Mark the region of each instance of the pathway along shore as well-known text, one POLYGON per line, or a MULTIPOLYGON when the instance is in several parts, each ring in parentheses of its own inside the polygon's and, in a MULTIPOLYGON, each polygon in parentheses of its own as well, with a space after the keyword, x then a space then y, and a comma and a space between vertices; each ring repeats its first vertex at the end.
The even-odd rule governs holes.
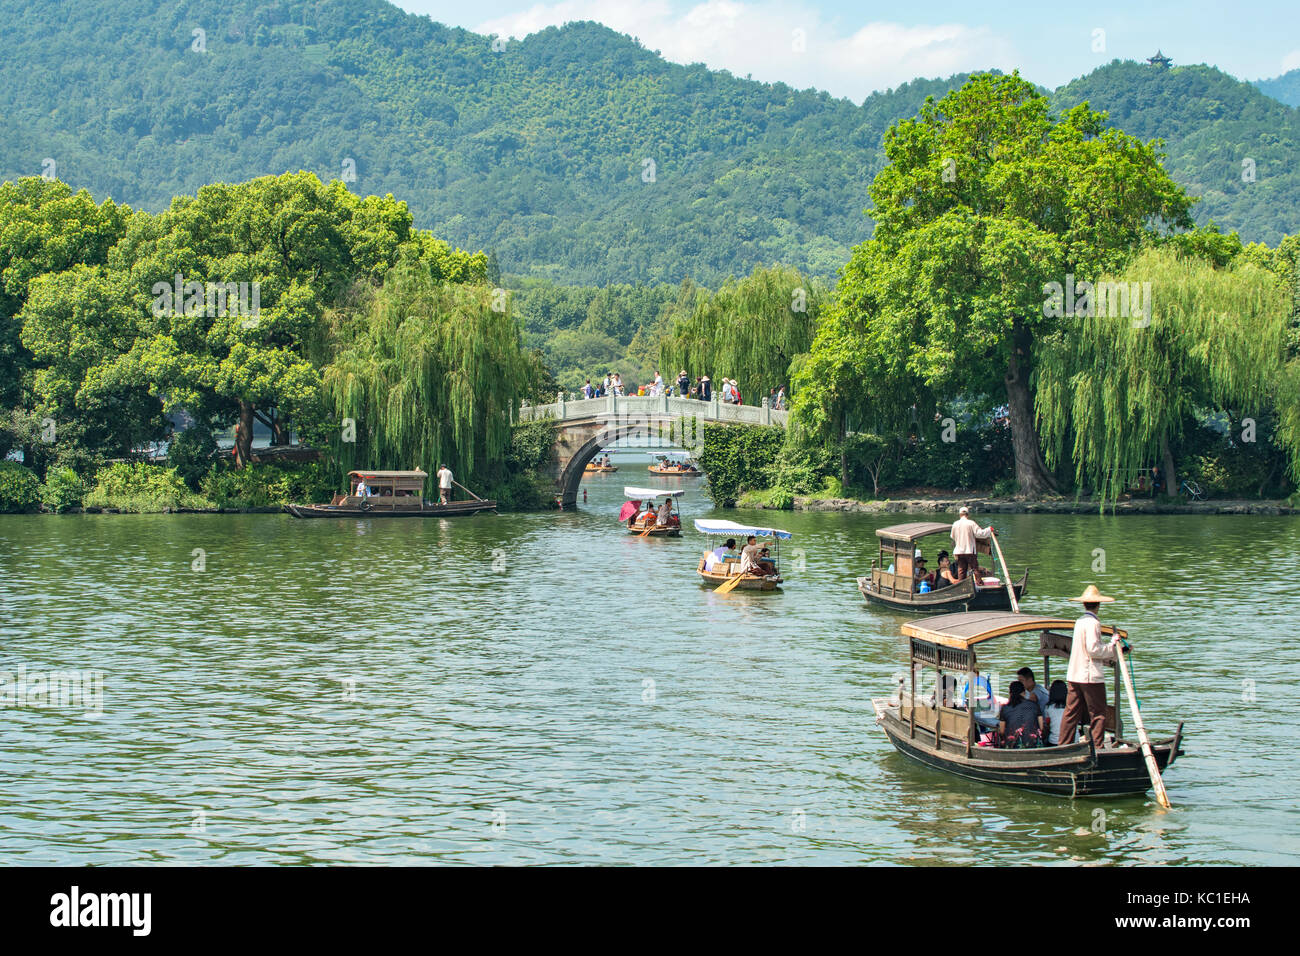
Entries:
MULTIPOLYGON (((1091 498, 1071 499, 1062 498, 1038 499, 997 498, 976 496, 926 497, 864 501, 842 498, 820 498, 808 496, 793 498, 793 509, 803 511, 831 511, 877 513, 956 513, 962 505, 969 506, 973 512, 998 513, 1099 514, 1100 501, 1091 498)), ((1283 500, 1222 499, 1191 502, 1166 502, 1143 498, 1122 500, 1106 506, 1105 514, 1222 514, 1289 515, 1300 513, 1300 507, 1283 500)))

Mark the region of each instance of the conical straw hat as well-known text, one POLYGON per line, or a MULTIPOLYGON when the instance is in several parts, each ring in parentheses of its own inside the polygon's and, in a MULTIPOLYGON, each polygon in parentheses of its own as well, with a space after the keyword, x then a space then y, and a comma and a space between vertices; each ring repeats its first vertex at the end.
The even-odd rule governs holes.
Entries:
POLYGON ((1089 585, 1080 597, 1070 599, 1071 601, 1079 603, 1109 603, 1115 600, 1113 597, 1103 595, 1095 585, 1089 585))

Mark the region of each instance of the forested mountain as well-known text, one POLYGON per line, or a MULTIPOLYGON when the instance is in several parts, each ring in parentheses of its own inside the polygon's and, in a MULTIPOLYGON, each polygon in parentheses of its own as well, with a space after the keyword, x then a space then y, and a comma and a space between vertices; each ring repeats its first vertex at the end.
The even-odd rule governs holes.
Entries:
MULTIPOLYGON (((505 274, 597 285, 620 282, 678 283, 687 276, 708 285, 780 261, 815 275, 832 276, 869 232, 867 186, 882 164, 881 138, 889 124, 966 79, 918 80, 858 103, 666 61, 633 40, 593 23, 573 24, 505 44, 403 12, 380 0, 0 0, 0 180, 46 172, 103 197, 154 211, 207 183, 302 169, 345 180, 356 193, 390 193, 409 202, 417 224, 464 248, 492 250, 505 274)), ((1208 199, 1197 213, 1249 238, 1273 240, 1295 227, 1300 190, 1278 158, 1295 154, 1296 113, 1215 70, 1113 64, 1059 91, 1060 103, 1088 96, 1131 133, 1167 137, 1174 177, 1208 199), (1248 156, 1257 162, 1258 182, 1242 185, 1239 164, 1248 156)))
POLYGON ((753 82, 699 67, 670 64, 626 37, 591 22, 550 29, 496 52, 491 39, 403 13, 383 0, 112 2, 0 0, 0 16, 9 27, 0 37, 0 177, 37 174, 48 156, 65 182, 153 210, 207 183, 304 168, 337 179, 354 160, 357 192, 392 193, 410 203, 418 224, 459 245, 495 250, 504 272, 582 282, 716 280, 770 261, 786 261, 831 275, 870 229, 863 217, 867 184, 881 163, 878 145, 889 122, 914 112, 931 92, 941 95, 964 80, 918 81, 858 105, 821 93, 753 82))
POLYGON ((1300 108, 1300 69, 1295 69, 1274 78, 1257 80, 1254 85, 1264 93, 1294 108, 1300 108))
POLYGON ((1052 97, 1054 107, 1063 111, 1086 99, 1094 109, 1107 111, 1109 123, 1145 141, 1159 137, 1165 141, 1166 167, 1174 179, 1201 200, 1193 210, 1197 221, 1202 224, 1212 219, 1223 228, 1238 230, 1244 238, 1274 244, 1300 227, 1300 173, 1295 160, 1300 154, 1300 112, 1262 93, 1251 84, 1233 78, 1216 69, 1201 65, 1158 69, 1144 64, 1116 61, 1059 89, 1052 97))

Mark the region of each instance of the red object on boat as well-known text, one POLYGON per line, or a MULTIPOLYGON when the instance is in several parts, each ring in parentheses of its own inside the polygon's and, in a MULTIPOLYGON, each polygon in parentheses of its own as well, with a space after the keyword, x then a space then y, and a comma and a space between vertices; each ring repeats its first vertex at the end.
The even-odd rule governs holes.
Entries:
POLYGON ((626 521, 639 510, 640 504, 640 500, 630 500, 625 502, 620 511, 619 516, 619 521, 626 521))

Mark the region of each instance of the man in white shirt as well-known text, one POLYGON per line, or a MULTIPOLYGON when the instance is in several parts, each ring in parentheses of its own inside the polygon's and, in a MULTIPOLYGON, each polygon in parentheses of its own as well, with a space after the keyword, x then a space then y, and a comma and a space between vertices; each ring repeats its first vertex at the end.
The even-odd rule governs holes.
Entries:
POLYGON ((955 562, 959 579, 964 579, 967 573, 974 573, 978 567, 976 551, 976 539, 987 540, 992 536, 992 527, 980 528, 978 524, 969 518, 969 508, 963 505, 959 510, 959 519, 953 523, 951 533, 954 544, 952 556, 955 562))
POLYGON ((1113 598, 1103 595, 1095 585, 1089 585, 1080 597, 1070 600, 1084 604, 1085 613, 1075 622, 1067 676, 1068 692, 1066 706, 1058 739, 1061 745, 1073 744, 1077 727, 1087 723, 1095 748, 1103 747, 1106 716, 1106 691, 1104 663, 1115 660, 1118 642, 1117 636, 1108 642, 1104 640, 1097 612, 1101 603, 1111 603, 1113 598))
POLYGON ((437 475, 439 485, 440 503, 445 504, 450 504, 452 493, 453 474, 444 464, 439 467, 437 475))

